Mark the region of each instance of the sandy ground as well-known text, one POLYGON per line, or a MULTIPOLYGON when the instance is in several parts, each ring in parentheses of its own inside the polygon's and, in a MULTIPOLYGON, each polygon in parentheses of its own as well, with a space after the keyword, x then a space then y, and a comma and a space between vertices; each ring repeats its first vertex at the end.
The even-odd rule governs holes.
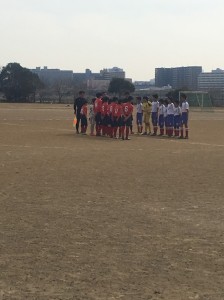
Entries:
POLYGON ((129 300, 148 299, 183 300, 187 299, 224 300, 224 113, 221 109, 214 112, 191 112, 190 131, 190 139, 186 140, 133 136, 131 141, 124 141, 75 135, 72 126, 72 107, 49 105, 16 105, 0 104, 0 299, 32 300, 79 299, 109 300, 116 299, 129 300))

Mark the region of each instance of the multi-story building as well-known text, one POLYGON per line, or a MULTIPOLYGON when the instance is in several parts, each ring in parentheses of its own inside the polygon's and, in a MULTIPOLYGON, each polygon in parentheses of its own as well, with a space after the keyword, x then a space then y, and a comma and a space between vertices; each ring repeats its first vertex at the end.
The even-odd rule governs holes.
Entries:
MULTIPOLYGON (((75 82, 84 82, 87 84, 87 88, 93 90, 107 90, 109 86, 111 79, 116 78, 125 78, 125 73, 122 69, 115 67, 114 67, 110 69, 104 69, 102 70, 98 73, 93 73, 90 69, 86 69, 85 73, 74 73, 73 77, 75 82)), ((127 80, 132 81, 131 79, 127 79, 127 80)))
POLYGON ((172 69, 170 68, 156 68, 155 71, 155 86, 158 87, 162 87, 166 86, 171 85, 172 81, 172 69))
POLYGON ((99 75, 99 73, 93 73, 90 69, 86 69, 84 73, 73 73, 73 77, 74 81, 79 82, 87 82, 89 80, 93 79, 99 75))
MULTIPOLYGON (((93 73, 90 69, 86 69, 84 73, 73 73, 73 71, 68 70, 52 69, 48 69, 48 67, 41 68, 36 66, 36 69, 31 69, 32 72, 37 74, 42 81, 46 84, 51 86, 59 81, 67 82, 71 82, 75 83, 79 85, 84 84, 90 89, 94 89, 98 90, 102 89, 106 91, 112 78, 121 78, 125 79, 125 73, 121 68, 115 67, 101 70, 99 73, 93 73)), ((131 79, 126 79, 131 82, 131 79)))
POLYGON ((40 67, 36 67, 36 69, 31 69, 32 72, 37 74, 42 81, 46 84, 51 85, 59 81, 70 82, 72 82, 73 78, 73 71, 69 70, 51 69, 47 69, 49 68, 45 66, 42 70, 40 67))
POLYGON ((114 68, 105 69, 101 70, 100 73, 101 76, 103 80, 110 80, 114 78, 120 78, 125 79, 125 72, 121 69, 117 67, 112 67, 114 68))
POLYGON ((224 70, 218 69, 216 69, 211 72, 207 72, 201 73, 198 77, 198 89, 202 91, 209 92, 213 102, 213 105, 222 106, 224 106, 224 70))
POLYGON ((198 86, 199 90, 203 91, 222 90, 224 93, 224 70, 218 69, 216 69, 211 72, 207 72, 201 73, 198 77, 198 86))
POLYGON ((155 71, 155 85, 158 87, 168 86, 169 85, 173 87, 171 88, 178 89, 182 89, 182 88, 190 90, 197 90, 198 86, 198 78, 199 74, 203 71, 201 66, 189 66, 191 67, 187 67, 165 68, 156 68, 155 71))

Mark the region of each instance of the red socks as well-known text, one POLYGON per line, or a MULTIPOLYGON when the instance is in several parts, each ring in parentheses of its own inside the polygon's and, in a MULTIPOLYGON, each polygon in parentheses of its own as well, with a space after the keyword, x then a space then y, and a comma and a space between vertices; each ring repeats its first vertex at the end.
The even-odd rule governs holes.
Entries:
POLYGON ((181 127, 181 136, 183 139, 183 127, 181 127))
POLYGON ((179 137, 179 129, 175 129, 175 137, 179 137))

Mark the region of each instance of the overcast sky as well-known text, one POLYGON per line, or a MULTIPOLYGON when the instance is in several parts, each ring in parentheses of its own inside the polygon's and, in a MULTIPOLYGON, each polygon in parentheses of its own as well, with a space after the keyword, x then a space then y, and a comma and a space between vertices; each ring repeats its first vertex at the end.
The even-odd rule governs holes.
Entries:
POLYGON ((39 66, 47 66, 51 68, 69 69, 75 72, 83 72, 87 67, 96 73, 101 69, 115 66, 123 68, 126 72, 126 76, 138 80, 148 80, 154 77, 154 68, 159 67, 167 67, 199 65, 206 71, 219 67, 224 69, 224 0, 0 0, 0 66, 4 66, 10 62, 19 62, 23 67, 32 68, 39 66))

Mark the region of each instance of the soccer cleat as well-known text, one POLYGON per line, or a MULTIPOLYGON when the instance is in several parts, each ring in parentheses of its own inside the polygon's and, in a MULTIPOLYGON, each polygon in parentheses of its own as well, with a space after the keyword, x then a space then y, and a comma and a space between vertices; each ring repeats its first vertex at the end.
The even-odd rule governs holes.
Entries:
POLYGON ((145 133, 142 133, 142 135, 147 135, 147 132, 143 132, 145 133))
POLYGON ((126 137, 125 140, 132 140, 128 137, 126 137))

